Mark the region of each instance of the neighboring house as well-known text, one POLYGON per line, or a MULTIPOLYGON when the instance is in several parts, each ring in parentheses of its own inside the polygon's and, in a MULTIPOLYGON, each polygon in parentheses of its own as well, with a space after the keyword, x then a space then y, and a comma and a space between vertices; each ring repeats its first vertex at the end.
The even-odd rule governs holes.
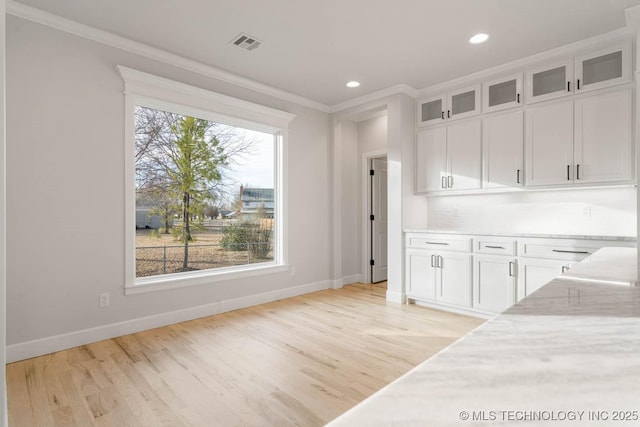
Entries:
POLYGON ((257 215, 260 208, 264 209, 264 218, 274 218, 274 188, 244 188, 241 184, 240 189, 240 202, 241 200, 240 212, 242 216, 253 215, 257 215))
MULTIPOLYGON (((166 226, 165 225, 164 218, 159 215, 150 215, 153 208, 147 207, 136 207, 136 229, 158 229, 166 226)), ((168 221, 171 226, 173 223, 173 218, 168 221)))

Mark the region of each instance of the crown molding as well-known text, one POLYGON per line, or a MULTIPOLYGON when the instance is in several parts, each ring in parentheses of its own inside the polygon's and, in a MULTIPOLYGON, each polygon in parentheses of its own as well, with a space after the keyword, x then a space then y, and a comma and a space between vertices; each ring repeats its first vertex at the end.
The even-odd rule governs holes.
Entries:
POLYGON ((95 28, 33 7, 22 4, 14 0, 7 0, 6 5, 6 13, 30 21, 106 45, 171 65, 243 88, 249 89, 262 94, 328 113, 331 110, 329 106, 292 93, 269 86, 178 55, 95 28))
POLYGON ((390 96, 402 93, 414 98, 417 96, 417 90, 414 88, 406 84, 399 84, 383 89, 334 105, 329 108, 329 113, 336 113, 350 108, 363 106, 361 105, 371 102, 390 96))

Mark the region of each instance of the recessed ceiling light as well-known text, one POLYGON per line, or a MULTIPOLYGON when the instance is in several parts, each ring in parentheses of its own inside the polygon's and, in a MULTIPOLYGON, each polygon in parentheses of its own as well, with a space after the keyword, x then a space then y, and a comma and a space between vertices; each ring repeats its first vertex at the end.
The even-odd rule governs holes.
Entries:
POLYGON ((477 44, 485 42, 489 37, 487 34, 483 33, 480 33, 476 34, 469 39, 469 42, 472 44, 477 44))
POLYGON ((360 86, 360 83, 357 81, 350 81, 346 83, 346 86, 350 88, 356 88, 360 86))

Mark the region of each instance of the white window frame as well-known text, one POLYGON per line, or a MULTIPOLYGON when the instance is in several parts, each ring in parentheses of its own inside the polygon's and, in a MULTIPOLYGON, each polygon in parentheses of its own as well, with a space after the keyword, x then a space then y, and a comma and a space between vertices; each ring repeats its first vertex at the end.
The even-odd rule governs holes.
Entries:
POLYGON ((286 175, 287 167, 287 142, 288 128, 295 115, 290 113, 263 106, 118 65, 117 69, 125 84, 124 162, 125 166, 125 294, 132 294, 206 284, 288 270, 287 205, 286 175), (135 229, 135 110, 136 106, 140 106, 179 113, 233 126, 273 134, 275 138, 274 163, 274 189, 275 225, 274 260, 269 262, 140 278, 136 278, 135 256, 136 252, 135 229))

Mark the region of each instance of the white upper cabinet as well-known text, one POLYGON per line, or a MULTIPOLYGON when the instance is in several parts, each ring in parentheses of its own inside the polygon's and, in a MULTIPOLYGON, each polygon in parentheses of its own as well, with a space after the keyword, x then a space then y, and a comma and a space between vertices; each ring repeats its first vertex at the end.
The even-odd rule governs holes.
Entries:
POLYGON ((567 59, 563 61, 547 64, 528 70, 526 74, 526 95, 527 103, 538 102, 595 89, 598 89, 631 81, 631 46, 630 41, 597 51, 567 59))
POLYGON ((434 127, 419 132, 417 136, 416 147, 416 193, 425 193, 439 191, 446 188, 447 161, 446 157, 447 153, 447 127, 434 127))
POLYGON ((470 117, 480 113, 480 86, 476 85, 471 87, 454 91, 441 95, 427 98, 419 102, 418 111, 418 121, 419 125, 426 125, 442 123, 448 120, 470 117))
POLYGON ((424 100, 419 104, 418 119, 418 124, 425 125, 444 122, 446 119, 446 97, 443 95, 424 100))
POLYGON ((588 90, 597 89, 630 81, 631 79, 631 48, 630 43, 626 43, 585 55, 579 56, 575 58, 575 63, 576 93, 588 90))
POLYGON ((464 190, 479 189, 481 186, 481 120, 473 120, 449 125, 447 131, 447 169, 448 173, 447 182, 447 188, 451 190, 464 190))
POLYGON ((570 101, 540 105, 526 110, 526 186, 606 183, 626 183, 633 179, 632 132, 632 94, 630 88, 625 88, 598 92, 570 101))
POLYGON ((559 97, 568 95, 573 93, 573 58, 562 61, 544 65, 530 69, 526 74, 526 99, 528 103, 543 101, 559 97))
POLYGON ((525 142, 526 150, 525 154, 526 160, 526 186, 539 186, 565 184, 572 182, 573 136, 573 100, 559 103, 547 104, 526 110, 526 122, 525 126, 526 132, 525 142))
POLYGON ((457 119, 474 116, 480 113, 480 85, 447 93, 447 119, 457 119))
POLYGON ((630 89, 622 89, 580 98, 575 101, 575 138, 574 153, 575 173, 574 177, 576 183, 589 183, 627 181, 632 179, 633 163, 634 159, 632 155, 632 94, 630 89))
POLYGON ((431 193, 440 191, 480 189, 481 183, 481 123, 479 119, 443 126, 425 129, 418 132, 416 143, 416 193, 431 193))
POLYGON ((523 102, 522 90, 523 82, 523 73, 516 74, 483 83, 483 92, 482 96, 483 104, 482 112, 486 113, 503 110, 514 107, 521 106, 523 102))
POLYGON ((498 188, 521 187, 524 182, 523 154, 524 148, 524 112, 520 110, 490 116, 483 119, 482 130, 483 188, 498 188))

